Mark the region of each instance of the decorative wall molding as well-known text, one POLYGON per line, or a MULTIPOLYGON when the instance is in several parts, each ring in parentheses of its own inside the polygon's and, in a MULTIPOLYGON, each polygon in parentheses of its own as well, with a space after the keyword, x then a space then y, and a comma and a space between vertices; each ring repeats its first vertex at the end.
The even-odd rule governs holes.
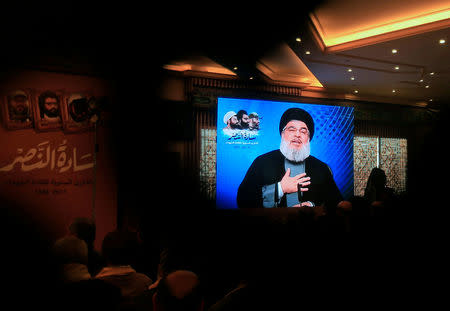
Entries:
POLYGON ((229 96, 233 93, 239 92, 247 94, 259 94, 282 95, 300 97, 302 93, 302 88, 293 86, 286 86, 274 84, 270 84, 266 82, 257 80, 250 80, 246 81, 234 79, 227 80, 214 78, 200 77, 188 77, 186 83, 186 92, 190 94, 195 93, 209 93, 213 92, 219 96, 229 96))

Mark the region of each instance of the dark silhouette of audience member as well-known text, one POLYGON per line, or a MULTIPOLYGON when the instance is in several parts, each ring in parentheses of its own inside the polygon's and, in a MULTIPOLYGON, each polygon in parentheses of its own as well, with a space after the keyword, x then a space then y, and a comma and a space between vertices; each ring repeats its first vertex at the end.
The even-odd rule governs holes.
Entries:
POLYGON ((210 307, 207 311, 215 311, 236 310, 236 311, 243 310, 249 310, 256 306, 250 302, 253 301, 257 301, 256 297, 252 293, 252 287, 243 279, 236 287, 230 291, 222 298, 210 307))
MULTIPOLYGON (((233 311, 256 310, 291 310, 286 308, 286 305, 289 298, 287 293, 285 296, 280 293, 284 288, 277 291, 274 284, 272 284, 268 281, 264 282, 261 280, 252 280, 248 281, 242 280, 237 286, 237 287, 228 292, 226 295, 211 306, 207 311, 233 311)), ((292 310, 297 309, 292 306, 292 310)), ((295 296, 294 294, 291 298, 295 296)))
POLYGON ((388 229, 387 225, 392 225, 395 221, 396 216, 394 212, 395 205, 398 203, 393 189, 386 186, 387 178, 384 170, 376 167, 371 170, 364 193, 364 197, 369 207, 369 214, 372 224, 372 229, 378 230, 379 229, 388 229))
POLYGON ((157 282, 166 276, 170 273, 174 271, 184 269, 188 269, 192 271, 192 264, 189 262, 191 261, 183 248, 179 248, 175 246, 169 246, 171 247, 166 247, 161 251, 160 255, 160 259, 157 270, 157 275, 158 279, 155 282, 151 287, 157 287, 157 282))
POLYGON ((368 202, 374 206, 378 206, 383 205, 383 202, 386 202, 392 195, 393 191, 386 186, 387 178, 385 172, 381 169, 376 167, 372 169, 372 170, 369 176, 365 189, 364 196, 368 201, 368 202))
POLYGON ((150 285, 148 289, 140 295, 133 300, 137 310, 151 310, 153 307, 153 296, 159 284, 159 282, 172 272, 179 270, 190 269, 190 272, 192 267, 187 258, 186 259, 187 255, 183 248, 179 248, 173 245, 169 247, 164 247, 160 253, 160 258, 157 269, 157 279, 154 283, 150 285))
POLYGON ((154 311, 202 311, 204 308, 204 301, 199 278, 194 272, 186 270, 177 270, 169 274, 161 279, 152 298, 154 311))
POLYGON ((63 283, 77 282, 83 280, 87 280, 91 278, 90 274, 87 267, 88 257, 88 249, 86 243, 82 240, 74 236, 66 236, 56 241, 53 246, 52 251, 56 265, 58 270, 59 280, 63 283))
POLYGON ((96 235, 96 226, 94 221, 88 218, 82 217, 78 217, 70 224, 69 229, 71 233, 80 239, 86 242, 88 249, 88 264, 87 264, 89 272, 94 277, 106 264, 104 259, 99 252, 96 251, 94 247, 94 243, 96 235))
POLYGON ((129 303, 131 304, 133 298, 141 294, 152 284, 152 280, 145 274, 137 272, 132 266, 136 258, 137 251, 139 246, 137 238, 135 233, 126 231, 113 231, 106 235, 102 243, 102 252, 107 264, 94 278, 103 280, 120 288, 124 304, 129 303))
MULTIPOLYGON (((231 274, 233 282, 231 286, 223 287, 223 294, 214 302, 209 304, 208 311, 220 311, 261 310, 286 310, 281 307, 281 301, 286 299, 278 294, 285 289, 284 282, 280 276, 284 275, 288 275, 287 271, 292 272, 287 266, 289 263, 289 257, 283 250, 281 239, 275 238, 278 241, 274 244, 272 239, 264 237, 262 240, 246 237, 241 239, 234 248, 239 255, 239 259, 232 262, 228 262, 229 260, 225 254, 225 262, 220 263, 218 268, 227 270, 227 276, 231 274), (221 268, 225 263, 226 267, 221 268)), ((271 230, 271 235, 273 235, 275 230, 271 230)), ((224 250, 228 253, 230 250, 224 250)))

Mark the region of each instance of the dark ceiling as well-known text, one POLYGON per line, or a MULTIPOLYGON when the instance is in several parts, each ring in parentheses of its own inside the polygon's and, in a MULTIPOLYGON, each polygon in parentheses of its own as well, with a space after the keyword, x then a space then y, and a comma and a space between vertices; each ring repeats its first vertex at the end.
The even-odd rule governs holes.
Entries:
POLYGON ((144 69, 148 66, 162 65, 173 59, 199 53, 207 55, 223 63, 240 64, 242 69, 254 67, 254 61, 266 51, 295 32, 298 24, 314 5, 291 5, 282 7, 269 5, 245 6, 241 3, 230 1, 225 4, 198 3, 163 3, 154 8, 147 5, 134 3, 116 3, 109 1, 90 2, 85 0, 63 2, 54 0, 39 2, 22 3, 12 1, 4 4, 2 11, 7 12, 0 21, 0 33, 4 42, 2 50, 2 65, 9 67, 59 67, 75 71, 83 71, 101 74, 109 74, 121 69, 139 71, 135 66, 140 66, 144 69))
POLYGON ((443 37, 450 39, 449 28, 333 53, 322 52, 312 38, 307 26, 308 14, 325 1, 288 3, 248 5, 238 2, 228 2, 213 5, 207 2, 198 4, 187 3, 179 4, 166 3, 152 9, 144 4, 126 3, 75 1, 64 2, 52 1, 23 3, 7 2, 2 11, 6 12, 0 23, 0 32, 3 42, 1 56, 3 72, 19 69, 36 69, 103 76, 128 84, 148 85, 149 79, 159 79, 163 65, 172 60, 195 55, 204 55, 229 69, 238 67, 237 75, 244 79, 261 75, 255 64, 264 54, 286 42, 299 58, 329 91, 343 93, 356 94, 362 99, 405 104, 449 102, 450 93, 448 87, 450 64, 448 45, 440 46, 435 41, 443 37), (299 36, 303 37, 301 44, 294 39, 299 36), (399 52, 395 55, 390 52, 395 47, 399 52), (351 67, 353 71, 350 75, 347 70, 351 67), (306 49, 310 51, 310 55, 305 54, 306 49), (393 69, 398 64, 399 70, 393 69))

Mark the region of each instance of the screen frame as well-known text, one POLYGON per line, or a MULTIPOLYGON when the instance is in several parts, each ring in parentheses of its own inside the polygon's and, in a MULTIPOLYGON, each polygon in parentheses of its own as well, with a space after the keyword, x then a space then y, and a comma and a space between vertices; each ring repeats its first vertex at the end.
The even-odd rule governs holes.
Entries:
MULTIPOLYGON (((236 100, 249 101, 278 103, 287 105, 285 109, 290 105, 297 106, 307 106, 311 105, 327 107, 330 109, 335 108, 340 109, 347 108, 351 108, 351 139, 347 144, 353 148, 354 125, 355 117, 355 106, 348 103, 342 103, 341 101, 317 100, 309 100, 302 98, 298 98, 280 99, 279 97, 241 96, 217 96, 217 108, 216 112, 217 120, 217 141, 216 168, 216 197, 215 201, 216 205, 216 209, 222 210, 224 208, 220 206, 220 197, 219 193, 220 189, 219 181, 220 163, 219 154, 220 150, 219 143, 219 137, 221 132, 221 128, 225 125, 221 123, 222 117, 220 109, 220 100, 236 100)), ((354 183, 353 180, 353 150, 351 150, 351 170, 349 169, 351 177, 347 184, 351 184, 352 188, 354 183)), ((348 190, 345 199, 348 199, 353 193, 353 187, 350 192, 348 190)))

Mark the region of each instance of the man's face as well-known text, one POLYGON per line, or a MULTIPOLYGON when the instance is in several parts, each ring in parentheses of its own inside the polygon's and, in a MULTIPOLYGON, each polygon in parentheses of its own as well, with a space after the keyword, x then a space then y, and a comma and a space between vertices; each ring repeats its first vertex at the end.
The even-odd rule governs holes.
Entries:
POLYGON ((252 119, 251 117, 251 122, 253 127, 258 127, 260 122, 259 123, 259 118, 255 117, 253 117, 252 119))
POLYGON ((232 128, 236 128, 238 124, 238 120, 236 116, 237 115, 235 115, 231 117, 230 120, 230 127, 232 128))
POLYGON ((59 116, 59 107, 57 99, 49 97, 45 99, 44 106, 45 110, 45 114, 50 117, 55 117, 59 116))
POLYGON ((249 122, 249 118, 247 114, 243 114, 242 117, 241 121, 241 125, 246 128, 247 126, 248 128, 249 122))
POLYGON ((26 115, 28 112, 28 102, 26 97, 24 96, 16 96, 12 98, 10 102, 10 108, 12 112, 16 115, 26 115))
POLYGON ((282 133, 282 139, 288 144, 289 148, 296 149, 294 150, 299 150, 305 145, 309 142, 309 131, 307 125, 302 121, 294 120, 290 120, 285 127, 282 133))

